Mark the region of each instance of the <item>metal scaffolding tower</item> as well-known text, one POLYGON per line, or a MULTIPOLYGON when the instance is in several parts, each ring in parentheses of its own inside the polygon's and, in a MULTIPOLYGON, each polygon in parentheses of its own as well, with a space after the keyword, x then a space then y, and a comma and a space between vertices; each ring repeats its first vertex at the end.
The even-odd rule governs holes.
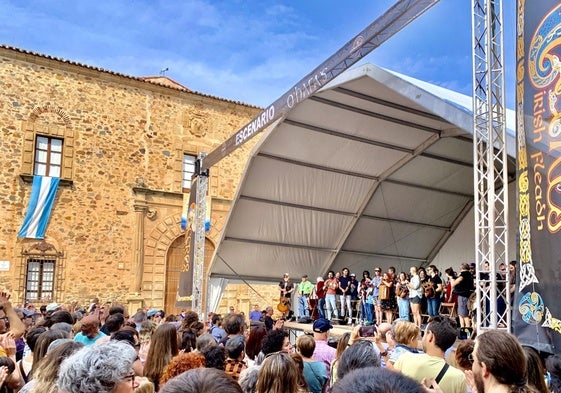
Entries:
POLYGON ((504 95, 503 54, 503 15, 502 0, 472 0, 473 58, 473 85, 474 133, 473 137, 474 193, 476 279, 476 330, 480 332, 492 328, 499 328, 511 330, 511 324, 508 258, 508 195, 505 100, 504 95), (505 277, 497 276, 498 268, 502 262, 507 266, 505 277))

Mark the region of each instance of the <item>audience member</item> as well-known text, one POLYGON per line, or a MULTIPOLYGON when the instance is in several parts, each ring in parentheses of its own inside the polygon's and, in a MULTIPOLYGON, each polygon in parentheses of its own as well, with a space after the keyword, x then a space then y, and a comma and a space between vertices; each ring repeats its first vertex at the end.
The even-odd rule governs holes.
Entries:
MULTIPOLYGON (((337 379, 337 372, 338 362, 340 358, 343 353, 352 342, 350 342, 351 334, 353 333, 346 332, 341 336, 337 342, 337 346, 336 350, 335 359, 331 363, 330 369, 331 371, 330 376, 329 387, 333 385, 337 379)), ((353 330, 359 329, 355 327, 353 330)))
POLYGON ((163 387, 166 382, 175 377, 181 374, 186 371, 197 368, 202 368, 206 367, 205 357, 201 353, 195 352, 191 352, 189 353, 181 353, 174 357, 164 370, 160 379, 160 386, 163 387))
POLYGON ((132 392, 138 385, 135 381, 135 375, 132 369, 133 363, 137 356, 136 351, 128 344, 117 341, 110 342, 83 348, 64 360, 60 369, 57 385, 60 392, 71 393, 111 393, 132 392))
POLYGON ((273 329, 267 333, 263 339, 262 346, 262 350, 265 355, 275 352, 282 351, 288 353, 292 352, 292 345, 289 340, 288 333, 283 330, 273 329))
POLYGON ((471 339, 466 339, 459 342, 455 351, 455 358, 456 364, 459 369, 463 371, 470 370, 472 369, 473 361, 471 356, 475 345, 475 341, 471 339))
POLYGON ((561 392, 561 355, 555 354, 548 357, 545 362, 547 371, 549 374, 549 387, 550 391, 556 393, 561 392))
POLYGON ((316 344, 312 336, 304 334, 297 337, 296 346, 297 351, 301 356, 303 360, 303 375, 311 393, 321 393, 328 381, 328 376, 324 363, 319 361, 312 359, 316 344))
POLYGON ((82 343, 75 342, 69 339, 59 339, 52 342, 49 348, 47 355, 40 361, 36 370, 35 370, 33 379, 20 390, 21 393, 29 392, 32 393, 56 393, 57 391, 56 383, 59 371, 62 361, 84 347, 82 343), (64 341, 55 347, 52 346, 59 341, 64 341))
POLYGON ((289 354, 282 352, 276 352, 268 355, 262 364, 257 383, 257 393, 298 393, 299 389, 299 372, 295 362, 291 358, 289 354))
POLYGON ((411 378, 399 373, 394 372, 386 369, 370 367, 371 368, 361 368, 350 372, 334 385, 331 393, 426 393, 424 386, 420 383, 411 378))
POLYGON ((245 349, 246 357, 246 362, 250 367, 255 363, 257 356, 261 351, 264 337, 267 333, 266 327, 262 326, 258 326, 251 329, 247 340, 245 349))
POLYGON ((47 330, 38 337, 35 346, 33 353, 33 360, 32 365, 28 378, 34 377, 34 373, 41 361, 46 355, 50 344, 57 339, 68 338, 67 333, 61 330, 47 330))
POLYGON ((214 346, 209 346, 203 349, 201 353, 205 358, 206 368, 213 368, 224 371, 225 367, 225 362, 226 356, 224 347, 220 345, 214 346))
POLYGON ((525 354, 527 362, 527 373, 526 371, 528 385, 532 386, 537 390, 541 392, 548 392, 549 390, 546 381, 546 373, 545 366, 542 360, 538 351, 534 348, 525 346, 523 347, 525 354))
POLYGON ((173 357, 177 355, 179 351, 178 346, 177 332, 175 326, 169 323, 164 323, 158 327, 152 336, 149 350, 144 367, 144 376, 148 377, 154 384, 155 388, 155 392, 159 390, 159 381, 164 370, 173 357))
POLYGON ((223 371, 213 369, 197 368, 183 373, 174 378, 170 379, 162 388, 161 393, 242 393, 241 386, 223 371))
POLYGON ((330 376, 331 364, 336 356, 336 349, 330 346, 328 342, 330 331, 333 327, 327 319, 320 318, 313 322, 313 335, 316 346, 312 357, 314 360, 323 362, 326 367, 328 377, 330 376))
POLYGON ((152 336, 158 326, 155 322, 146 320, 146 321, 142 322, 139 329, 137 329, 139 332, 140 347, 139 354, 140 360, 145 363, 147 355, 149 351, 150 344, 152 336))
POLYGON ((528 385, 526 377, 527 365, 526 358, 522 347, 515 336, 505 331, 499 330, 489 330, 477 335, 475 342, 475 347, 472 354, 473 362, 472 371, 467 371, 466 376, 469 384, 473 391, 480 393, 499 391, 514 393, 536 393, 539 391, 532 386, 528 385))
POLYGON ((196 340, 196 350, 200 352, 201 351, 208 346, 213 346, 217 345, 217 343, 215 339, 210 333, 206 333, 199 336, 196 340))
POLYGON ((404 320, 399 319, 393 322, 391 330, 391 336, 395 342, 395 347, 387 359, 386 364, 386 368, 393 370, 396 362, 402 354, 407 352, 418 353, 418 341, 420 334, 420 329, 414 323, 404 320))
POLYGON ((370 341, 365 340, 361 340, 354 343, 344 351, 339 360, 339 364, 337 370, 337 380, 341 379, 352 370, 369 367, 380 367, 381 363, 379 353, 370 341))
POLYGON ((74 341, 80 342, 87 346, 93 345, 99 339, 106 336, 105 334, 99 331, 99 320, 97 316, 93 315, 90 315, 83 318, 81 322, 80 332, 74 337, 74 341))
POLYGON ((454 344, 457 336, 457 329, 456 322, 449 318, 436 316, 428 324, 422 339, 422 344, 424 353, 403 353, 395 363, 394 368, 406 375, 420 382, 424 379, 434 379, 445 393, 465 393, 467 388, 463 372, 451 366, 445 362, 444 355, 446 351, 454 344))
POLYGON ((241 372, 242 371, 247 368, 247 366, 244 360, 245 354, 245 336, 241 335, 237 335, 229 339, 225 346, 226 350, 227 356, 225 364, 225 372, 237 381, 241 372))

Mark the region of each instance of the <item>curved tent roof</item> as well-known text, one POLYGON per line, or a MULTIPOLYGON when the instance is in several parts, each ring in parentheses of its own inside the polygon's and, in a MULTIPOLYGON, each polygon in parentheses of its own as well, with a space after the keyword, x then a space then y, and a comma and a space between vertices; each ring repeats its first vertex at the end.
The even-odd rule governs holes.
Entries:
MULTIPOLYGON (((252 152, 235 197, 229 217, 211 264, 210 277, 269 282, 277 282, 285 271, 296 277, 307 274, 313 277, 346 267, 357 273, 379 266, 409 270, 409 266, 426 264, 432 260, 473 207, 472 133, 473 125, 471 97, 385 70, 372 64, 367 64, 344 73, 291 111, 287 116, 268 128, 252 152)), ((507 145, 510 156, 514 156, 514 132, 510 131, 507 145)), ((514 160, 508 167, 514 178, 514 160)), ((515 120, 510 110, 508 120, 515 120)))

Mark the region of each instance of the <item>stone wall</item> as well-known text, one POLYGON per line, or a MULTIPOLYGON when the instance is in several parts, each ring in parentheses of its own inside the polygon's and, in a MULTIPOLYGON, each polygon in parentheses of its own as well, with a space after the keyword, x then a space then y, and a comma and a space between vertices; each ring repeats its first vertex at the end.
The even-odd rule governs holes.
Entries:
MULTIPOLYGON (((37 134, 64 138, 64 170, 45 240, 64 256, 56 273, 60 275, 60 287, 55 293, 56 301, 86 303, 96 296, 101 300, 125 302, 129 296, 141 296, 146 304, 162 305, 166 271, 165 250, 181 233, 179 228, 182 200, 182 159, 184 153, 195 154, 211 151, 259 112, 259 108, 166 86, 77 64, 0 46, 0 127, 2 138, 0 145, 0 259, 10 269, 0 272, 0 287, 9 290, 18 302, 22 301, 26 259, 23 254, 37 244, 37 240, 16 238, 30 196, 32 171, 34 138, 37 134), (138 254, 142 254, 143 266, 138 265, 138 254), (135 293, 136 284, 141 286, 141 293, 135 293)), ((258 138, 254 139, 211 169, 210 194, 213 198, 212 229, 208 237, 212 242, 217 242, 250 150, 258 138)))

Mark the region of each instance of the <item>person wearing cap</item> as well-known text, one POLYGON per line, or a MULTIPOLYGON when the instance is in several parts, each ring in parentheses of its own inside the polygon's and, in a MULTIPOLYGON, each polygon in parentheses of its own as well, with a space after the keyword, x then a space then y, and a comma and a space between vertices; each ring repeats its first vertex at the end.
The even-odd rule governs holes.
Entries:
POLYGON ((312 293, 314 286, 308 279, 308 275, 302 275, 301 282, 298 286, 297 292, 298 296, 298 318, 309 318, 310 314, 309 305, 309 298, 312 293))
POLYGON ((316 361, 320 361, 325 364, 327 373, 329 379, 331 368, 331 364, 336 357, 336 349, 328 345, 328 340, 330 331, 333 327, 328 319, 320 318, 313 322, 313 332, 314 340, 316 345, 312 357, 316 361))
POLYGON ((153 320, 159 325, 163 324, 165 322, 164 318, 165 316, 165 312, 162 310, 158 310, 154 315, 153 320))
POLYGON ((153 320, 153 318, 156 314, 158 310, 153 308, 151 309, 150 309, 146 312, 146 316, 148 320, 153 320))
POLYGON ((278 307, 279 311, 283 312, 283 316, 289 316, 293 313, 290 309, 290 299, 295 289, 294 285, 291 281, 288 273, 284 273, 283 278, 279 283, 280 294, 279 303, 278 307))

